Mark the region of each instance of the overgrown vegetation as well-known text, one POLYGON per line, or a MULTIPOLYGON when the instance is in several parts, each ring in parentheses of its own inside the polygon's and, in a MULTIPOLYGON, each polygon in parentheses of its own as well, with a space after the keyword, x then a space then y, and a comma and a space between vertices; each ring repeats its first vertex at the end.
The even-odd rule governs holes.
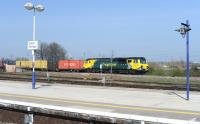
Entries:
MULTIPOLYGON (((178 76, 185 76, 186 74, 186 67, 184 62, 182 61, 178 61, 174 62, 153 62, 149 63, 150 68, 149 69, 149 73, 148 71, 147 75, 152 75, 165 76, 169 76, 173 77, 178 76)), ((194 77, 199 77, 200 75, 200 64, 198 64, 190 63, 190 75, 194 77)))

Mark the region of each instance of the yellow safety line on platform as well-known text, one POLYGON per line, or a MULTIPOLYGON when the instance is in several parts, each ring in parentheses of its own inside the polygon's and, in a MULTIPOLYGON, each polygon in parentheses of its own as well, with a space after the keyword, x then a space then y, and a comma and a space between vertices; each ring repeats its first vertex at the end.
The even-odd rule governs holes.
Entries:
POLYGON ((70 100, 58 99, 49 98, 32 96, 18 95, 14 94, 0 93, 1 96, 6 96, 18 98, 24 98, 34 100, 43 100, 55 102, 70 103, 84 105, 96 106, 101 107, 105 107, 118 108, 132 110, 140 110, 145 111, 158 112, 162 112, 178 114, 191 115, 200 115, 200 112, 192 112, 184 111, 172 110, 164 109, 152 108, 140 107, 128 106, 124 106, 108 104, 104 104, 96 103, 81 101, 70 100))

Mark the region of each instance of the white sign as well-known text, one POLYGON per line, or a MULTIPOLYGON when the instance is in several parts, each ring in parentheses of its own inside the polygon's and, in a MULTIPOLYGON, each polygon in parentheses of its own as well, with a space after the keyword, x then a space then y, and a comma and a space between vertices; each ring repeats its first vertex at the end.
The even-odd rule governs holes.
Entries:
POLYGON ((38 49, 38 41, 28 41, 28 48, 27 46, 28 50, 34 50, 38 49))

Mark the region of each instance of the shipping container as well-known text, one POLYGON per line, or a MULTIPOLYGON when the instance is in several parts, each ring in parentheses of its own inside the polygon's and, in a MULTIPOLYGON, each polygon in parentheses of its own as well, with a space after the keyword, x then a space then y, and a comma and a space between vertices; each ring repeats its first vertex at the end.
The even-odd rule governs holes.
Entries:
POLYGON ((83 65, 84 61, 82 60, 60 60, 58 63, 58 70, 68 70, 75 71, 79 71, 83 69, 83 65))
POLYGON ((47 61, 45 60, 37 60, 35 63, 36 70, 37 69, 42 69, 47 70, 48 66, 47 65, 47 61))
POLYGON ((22 61, 16 61, 16 67, 19 68, 29 68, 29 61, 24 60, 22 61))
POLYGON ((16 72, 16 65, 10 65, 6 64, 5 67, 6 72, 16 72))
MULTIPOLYGON (((32 69, 32 61, 16 61, 16 66, 17 68, 28 69, 32 69)), ((35 63, 35 69, 42 70, 47 70, 47 61, 45 60, 36 60, 35 63)))

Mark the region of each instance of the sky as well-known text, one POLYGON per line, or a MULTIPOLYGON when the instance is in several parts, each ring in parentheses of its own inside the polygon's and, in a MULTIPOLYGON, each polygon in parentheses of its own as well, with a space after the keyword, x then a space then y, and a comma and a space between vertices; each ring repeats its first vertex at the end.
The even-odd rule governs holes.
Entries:
POLYGON ((141 56, 146 57, 148 61, 170 61, 185 60, 186 48, 186 41, 179 33, 174 31, 176 29, 181 27, 180 23, 189 20, 192 29, 190 32, 190 60, 194 62, 200 62, 200 43, 199 41, 200 37, 199 33, 200 33, 200 0, 116 0, 29 0, 2 0, 0 10, 1 19, 0 20, 0 57, 11 58, 24 57, 31 58, 31 51, 27 50, 27 42, 33 39, 33 11, 29 11, 24 8, 24 4, 27 2, 31 2, 35 4, 43 4, 46 10, 40 13, 36 11, 36 38, 38 41, 47 43, 56 42, 63 46, 71 57, 75 59, 80 59, 84 57, 88 58, 93 57, 110 57, 113 51, 114 57, 120 57, 141 56))

